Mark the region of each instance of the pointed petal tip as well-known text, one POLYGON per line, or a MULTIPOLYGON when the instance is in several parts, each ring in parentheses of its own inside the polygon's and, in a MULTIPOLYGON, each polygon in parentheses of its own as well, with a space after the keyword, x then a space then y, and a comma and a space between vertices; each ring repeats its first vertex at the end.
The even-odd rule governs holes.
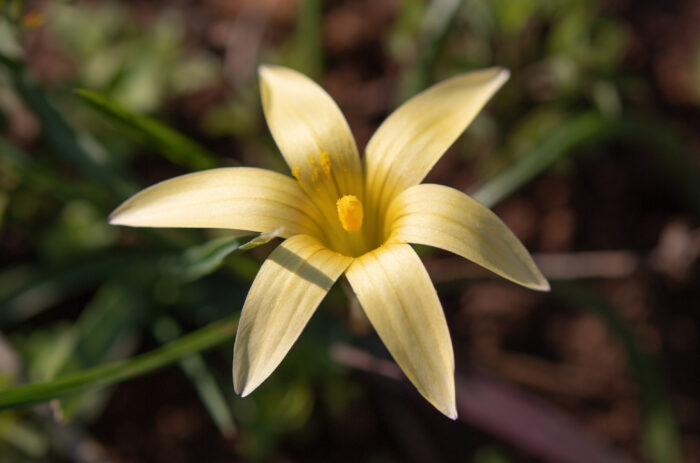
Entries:
POLYGON ((525 286, 530 289, 541 292, 550 292, 551 288, 550 284, 546 277, 541 273, 540 269, 535 266, 534 282, 533 282, 525 286))
POLYGON ((509 79, 511 75, 510 70, 504 67, 496 66, 489 69, 493 71, 493 77, 490 78, 497 89, 503 86, 509 79))
POLYGON ((446 385, 449 389, 448 395, 442 400, 437 400, 434 402, 431 401, 441 413, 451 420, 456 420, 458 416, 455 392, 454 369, 453 373, 450 379, 446 385))
POLYGON ((424 392, 419 391, 424 398, 438 411, 446 417, 453 421, 458 419, 458 413, 456 403, 456 399, 453 394, 452 398, 447 399, 443 398, 430 396, 423 393, 424 392))
POLYGON ((510 77, 511 73, 509 69, 501 66, 495 66, 470 72, 476 74, 481 74, 485 79, 494 83, 499 87, 505 83, 510 77))
POLYGON ((550 292, 551 288, 550 284, 546 278, 541 276, 533 281, 527 282, 515 280, 511 280, 515 283, 532 290, 542 292, 550 292))
POLYGON ((509 79, 511 75, 510 70, 504 67, 497 67, 498 70, 499 68, 499 72, 498 77, 504 81, 508 80, 509 79))
POLYGON ((237 380, 234 375, 234 392, 243 398, 251 394, 260 384, 260 382, 254 381, 248 381, 242 384, 243 380, 237 380))
POLYGON ((258 77, 261 85, 264 84, 269 86, 270 82, 275 80, 275 77, 279 76, 281 72, 290 69, 285 67, 276 65, 265 64, 261 64, 258 68, 258 77))
POLYGON ((234 366, 233 377, 233 388, 235 393, 241 397, 245 397, 251 393, 255 389, 250 387, 250 384, 241 384, 244 380, 239 378, 237 374, 236 368, 234 366))
POLYGON ((271 70, 271 66, 266 64, 260 64, 257 69, 258 75, 260 79, 264 78, 265 75, 269 74, 270 70, 271 70))
POLYGON ((456 406, 456 402, 454 400, 448 404, 444 404, 438 407, 436 403, 432 404, 445 416, 451 420, 455 421, 458 418, 458 414, 456 406))
POLYGON ((277 75, 286 71, 298 73, 299 72, 285 66, 268 64, 262 64, 258 66, 258 75, 260 80, 269 80, 277 75))
POLYGON ((110 225, 123 225, 122 220, 120 220, 120 218, 119 209, 117 209, 114 211, 108 216, 107 221, 110 225))
MULTIPOLYGON (((121 205, 109 214, 107 220, 110 225, 129 226, 138 226, 143 224, 135 223, 133 220, 134 219, 133 215, 128 213, 132 210, 128 207, 124 207, 124 205, 121 205)), ((146 223, 142 226, 148 226, 146 223)))

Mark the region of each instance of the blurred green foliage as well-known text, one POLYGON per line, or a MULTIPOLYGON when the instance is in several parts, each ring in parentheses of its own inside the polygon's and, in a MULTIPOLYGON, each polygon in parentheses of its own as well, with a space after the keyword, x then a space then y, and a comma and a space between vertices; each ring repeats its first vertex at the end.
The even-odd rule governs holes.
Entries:
POLYGON ((220 63, 212 56, 200 50, 194 55, 185 55, 184 30, 185 19, 181 11, 174 9, 161 11, 150 24, 138 25, 121 2, 103 2, 84 9, 68 4, 54 3, 46 14, 52 18, 48 25, 67 48, 73 60, 78 62, 76 80, 86 87, 97 90, 130 109, 140 112, 151 112, 161 107, 166 96, 170 97, 187 94, 212 84, 220 73, 220 63))
MULTIPOLYGON (((325 317, 315 320, 281 367, 251 398, 234 397, 229 372, 232 321, 260 264, 260 254, 241 252, 253 237, 217 231, 122 229, 107 225, 108 213, 131 193, 166 174, 255 160, 256 164, 282 170, 284 165, 263 125, 254 79, 227 77, 225 57, 187 41, 188 19, 180 8, 162 8, 141 19, 122 2, 46 2, 39 14, 71 71, 56 84, 39 74, 26 48, 28 10, 22 1, 0 1, 0 182, 0 231, 4 240, 0 287, 0 374, 0 407, 62 398, 49 407, 0 413, 0 459, 11 461, 69 460, 45 430, 54 415, 82 430, 98 419, 113 390, 101 387, 178 362, 224 436, 237 435, 237 452, 249 459, 265 459, 285 436, 311 440, 314 409, 321 408, 332 417, 344 417, 366 389, 326 355, 331 341, 351 338, 338 322, 325 317), (195 127, 170 119, 173 101, 228 84, 231 89, 200 113, 195 127), (201 350, 224 346, 205 358, 201 350), (219 144, 231 136, 236 143, 219 144), (34 382, 36 387, 12 387, 34 382)), ((382 40, 389 60, 398 71, 396 104, 436 81, 463 71, 498 64, 512 69, 512 80, 493 102, 493 110, 480 116, 456 147, 462 160, 473 161, 480 181, 475 196, 490 206, 519 190, 548 168, 571 169, 565 158, 608 140, 651 145, 679 198, 696 214, 700 209, 699 180, 682 140, 663 123, 634 115, 635 104, 651 95, 647 81, 623 71, 622 62, 630 34, 625 23, 601 13, 601 2, 581 0, 437 0, 400 2, 390 32, 382 40)), ((281 43, 262 42, 256 61, 289 64, 320 80, 324 75, 324 1, 301 1, 292 30, 281 43)), ((648 457, 657 462, 680 461, 675 428, 657 379, 639 379, 649 413, 662 413, 659 420, 647 419, 648 457)), ((629 351, 631 368, 641 355, 630 331, 607 318, 629 351)), ((474 462, 510 462, 502 449, 488 446, 477 453, 474 462)), ((325 303, 331 314, 344 314, 344 300, 336 288, 325 303)), ((598 303, 604 320, 613 309, 598 303)), ((273 237, 261 236, 251 245, 263 245, 273 237)), ((659 374, 645 363, 640 374, 659 374)), ((699 75, 700 57, 693 68, 699 75)))

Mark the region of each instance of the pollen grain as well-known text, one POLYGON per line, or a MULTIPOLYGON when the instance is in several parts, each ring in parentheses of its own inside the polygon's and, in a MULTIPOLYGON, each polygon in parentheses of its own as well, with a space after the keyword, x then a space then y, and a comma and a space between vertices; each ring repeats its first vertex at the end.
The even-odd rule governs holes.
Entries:
POLYGON ((321 154, 320 159, 320 163, 325 175, 330 177, 331 173, 331 170, 332 166, 330 157, 328 152, 324 150, 321 154))

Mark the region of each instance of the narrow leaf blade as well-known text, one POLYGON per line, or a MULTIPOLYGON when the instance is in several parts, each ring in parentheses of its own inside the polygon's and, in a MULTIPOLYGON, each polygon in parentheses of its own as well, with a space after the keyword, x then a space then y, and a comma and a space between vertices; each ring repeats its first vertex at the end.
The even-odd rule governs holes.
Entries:
POLYGON ((213 168, 218 166, 215 157, 195 141, 149 117, 136 113, 98 93, 85 89, 77 89, 76 94, 93 107, 107 116, 125 130, 125 134, 140 141, 144 141, 150 144, 171 162, 197 170, 213 168))
POLYGON ((91 389, 106 387, 129 379, 149 373, 178 361, 186 356, 212 348, 232 340, 235 334, 237 323, 237 318, 228 318, 208 325, 162 347, 127 360, 104 364, 50 381, 30 384, 0 390, 0 410, 30 405, 47 401, 52 399, 71 395, 91 389))

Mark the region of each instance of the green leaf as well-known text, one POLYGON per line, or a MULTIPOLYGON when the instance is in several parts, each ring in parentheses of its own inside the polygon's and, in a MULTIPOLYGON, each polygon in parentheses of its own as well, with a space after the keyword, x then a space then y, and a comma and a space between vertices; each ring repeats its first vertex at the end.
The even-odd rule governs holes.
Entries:
POLYGON ((422 21, 420 35, 418 42, 420 46, 417 51, 416 64, 413 71, 407 71, 403 75, 399 94, 394 96, 402 101, 426 88, 433 82, 436 65, 444 49, 448 39, 455 25, 459 10, 464 4, 466 0, 436 0, 427 5, 421 15, 422 21))
POLYGON ((283 228, 279 228, 270 232, 264 232, 253 238, 239 247, 240 250, 249 250, 269 242, 273 239, 280 236, 283 231, 283 228))
POLYGON ((279 229, 271 232, 262 233, 256 236, 247 235, 242 237, 230 236, 218 238, 190 248, 179 256, 169 256, 163 259, 162 266, 164 273, 183 282, 192 282, 212 273, 220 267, 228 255, 237 250, 248 250, 266 243, 279 236, 283 230, 279 229))
POLYGON ((128 181, 112 162, 109 155, 99 143, 90 135, 74 129, 50 102, 45 93, 35 82, 21 63, 13 63, 4 59, 0 61, 12 71, 12 76, 15 87, 25 102, 33 111, 41 121, 42 131, 42 136, 54 150, 58 154, 77 168, 93 183, 104 187, 117 197, 124 198, 133 193, 136 189, 135 185, 128 181))
POLYGON ((193 140, 149 117, 136 113, 96 92, 84 89, 79 89, 75 92, 94 108, 106 115, 124 129, 125 134, 139 141, 147 142, 173 163, 185 166, 195 170, 214 168, 218 166, 216 158, 204 148, 193 140))
MULTIPOLYGON (((72 350, 68 359, 59 369, 57 377, 95 366, 113 358, 123 358, 131 355, 136 347, 136 343, 128 341, 134 339, 134 330, 147 309, 139 295, 129 287, 117 281, 107 281, 97 292, 93 298, 82 311, 75 325, 75 336, 72 350)), ((90 396, 76 395, 61 402, 62 416, 65 421, 72 420, 75 415, 86 408, 91 408, 90 412, 95 413, 99 407, 95 402, 96 397, 90 396), (89 401, 85 399, 93 399, 89 407, 83 406, 89 401)), ((105 402, 98 398, 97 402, 105 402)))
POLYGON ((431 3, 426 12, 424 26, 424 38, 425 44, 418 65, 417 91, 428 87, 433 81, 434 75, 433 75, 438 59, 456 22, 457 14, 459 10, 465 2, 464 0, 436 0, 431 3))
POLYGON ((492 207, 522 187, 551 166, 558 160, 570 153, 578 146, 608 137, 612 134, 612 122, 597 114, 587 113, 566 122, 554 131, 529 153, 514 164, 482 185, 477 185, 471 196, 488 207, 492 207))
POLYGON ((63 374, 88 367, 92 367, 105 360, 116 345, 121 344, 120 339, 132 331, 141 320, 147 308, 143 301, 135 291, 118 281, 109 281, 101 286, 94 297, 82 311, 75 325, 77 329, 75 349, 71 359, 72 364, 64 366, 61 372, 63 374))
POLYGON ((664 123, 656 120, 627 115, 620 118, 613 119, 594 113, 584 113, 564 122, 527 155, 508 168, 481 185, 477 185, 470 194, 487 207, 492 207, 525 185, 552 166, 556 161, 568 155, 577 153, 576 149, 589 144, 614 139, 631 146, 651 151, 656 158, 660 168, 670 177, 669 186, 675 189, 681 199, 697 213, 700 213, 700 173, 692 161, 692 156, 689 150, 682 142, 682 138, 664 123))
POLYGON ((299 3, 298 8, 295 43, 295 48, 292 57, 295 61, 295 68, 307 75, 315 80, 319 80, 323 73, 323 54, 322 45, 323 43, 321 30, 322 18, 322 2, 319 0, 306 0, 299 3))
MULTIPOLYGON (((44 459, 50 448, 50 442, 46 432, 32 423, 27 423, 23 422, 16 416, 12 414, 4 414, 0 419, 0 439, 16 448, 26 455, 38 459, 44 459)), ((7 449, 4 449, 4 458, 8 458, 7 449)))
MULTIPOLYGON (((201 355, 197 354, 192 354, 181 359, 179 363, 182 370, 193 383, 202 401, 219 430, 224 437, 230 437, 236 434, 236 429, 230 407, 226 400, 225 396, 214 377, 207 367, 201 355)), ((163 343, 171 341, 180 335, 180 329, 175 320, 169 317, 163 317, 154 324, 154 333, 156 338, 163 343)))
MULTIPOLYGON (((16 24, 12 24, 9 17, 5 17, 0 14, 0 54, 16 59, 20 59, 23 55, 24 51, 18 39, 20 35, 17 30, 16 24)), ((0 7, 2 7, 6 0, 0 0, 0 7)), ((7 5, 5 9, 10 8, 7 5)))
POLYGON ((187 356, 232 341, 237 327, 237 319, 232 317, 210 324, 160 348, 127 360, 104 364, 93 368, 45 382, 24 385, 0 390, 0 409, 14 408, 43 402, 53 399, 72 395, 93 389, 109 386, 159 369, 178 361, 187 356))
POLYGON ((93 184, 79 181, 73 181, 67 182, 65 176, 60 175, 56 170, 51 168, 0 137, 0 153, 9 160, 21 175, 23 181, 40 191, 48 193, 65 200, 81 199, 89 201, 104 208, 113 207, 113 201, 106 192, 93 184))
POLYGON ((38 268, 26 265, 9 269, 0 274, 0 325, 6 328, 10 325, 19 323, 56 304, 76 291, 86 288, 102 279, 113 269, 117 268, 124 263, 120 256, 109 256, 101 255, 96 259, 53 268, 38 268))

